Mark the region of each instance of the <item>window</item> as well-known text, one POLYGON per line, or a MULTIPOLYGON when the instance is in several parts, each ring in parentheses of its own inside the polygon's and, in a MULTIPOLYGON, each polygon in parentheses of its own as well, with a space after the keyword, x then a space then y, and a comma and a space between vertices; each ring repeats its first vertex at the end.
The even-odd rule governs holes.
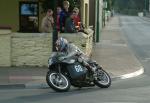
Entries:
POLYGON ((39 24, 39 6, 38 2, 20 2, 19 5, 19 32, 38 32, 39 24))
POLYGON ((35 4, 30 3, 32 4, 23 3, 21 6, 21 15, 37 15, 38 9, 37 10, 38 6, 39 5, 35 4))

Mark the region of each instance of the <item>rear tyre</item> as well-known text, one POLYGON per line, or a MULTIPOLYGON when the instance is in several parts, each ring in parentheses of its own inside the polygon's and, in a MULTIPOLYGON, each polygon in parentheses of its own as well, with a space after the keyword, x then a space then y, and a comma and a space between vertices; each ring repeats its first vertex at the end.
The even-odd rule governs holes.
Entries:
POLYGON ((54 90, 58 92, 65 92, 69 90, 71 85, 69 80, 64 74, 60 74, 53 71, 48 71, 46 77, 46 81, 49 86, 54 90))
POLYGON ((108 73, 102 69, 98 69, 97 72, 97 78, 98 79, 94 80, 95 85, 97 85, 97 86, 102 88, 106 88, 110 87, 111 83, 111 79, 108 73))

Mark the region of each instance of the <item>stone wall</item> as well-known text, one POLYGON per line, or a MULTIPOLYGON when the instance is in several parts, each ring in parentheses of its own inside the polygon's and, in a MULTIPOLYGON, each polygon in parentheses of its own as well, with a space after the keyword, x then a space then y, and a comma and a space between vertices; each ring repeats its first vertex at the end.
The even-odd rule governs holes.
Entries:
MULTIPOLYGON (((47 62, 50 55, 52 51, 52 34, 48 33, 14 33, 8 32, 2 33, 1 31, 0 38, 0 66, 47 66, 47 62)), ((90 56, 92 49, 92 38, 93 38, 90 34, 90 33, 94 33, 92 32, 86 31, 89 32, 89 33, 89 35, 82 33, 75 33, 71 34, 67 33, 60 34, 58 35, 65 38, 69 41, 72 42, 76 45, 83 51, 88 55, 90 56)))
POLYGON ((20 66, 24 65, 33 66, 43 66, 47 65, 47 61, 51 51, 51 38, 52 38, 49 34, 33 33, 13 33, 12 36, 12 65, 15 66, 20 66))
POLYGON ((10 35, 11 31, 9 30, 0 30, 0 66, 11 66, 11 52, 10 54, 11 50, 11 46, 10 42, 11 38, 10 40, 10 35))
MULTIPOLYGON (((12 45, 12 51, 11 53, 12 57, 11 61, 13 66, 47 66, 47 62, 52 50, 51 51, 52 45, 52 34, 44 33, 13 33, 11 37, 12 45)), ((71 34, 65 33, 67 34, 60 34, 59 36, 66 38, 67 40, 72 42, 80 48, 85 52, 86 52, 86 48, 87 48, 86 44, 87 40, 87 36, 86 38, 83 33, 71 34)))

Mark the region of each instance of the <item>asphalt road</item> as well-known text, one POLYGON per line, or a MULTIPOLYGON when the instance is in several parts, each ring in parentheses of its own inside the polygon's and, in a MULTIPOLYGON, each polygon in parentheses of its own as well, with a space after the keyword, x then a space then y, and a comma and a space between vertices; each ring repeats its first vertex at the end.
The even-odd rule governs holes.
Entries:
POLYGON ((150 19, 144 18, 134 17, 122 16, 124 17, 120 17, 121 24, 124 35, 125 36, 127 41, 128 41, 129 45, 131 48, 135 53, 135 54, 140 61, 143 65, 145 69, 145 73, 146 75, 150 75, 150 68, 149 70, 150 64, 149 66, 150 62, 150 19))
POLYGON ((133 52, 134 52, 139 61, 141 62, 145 69, 145 73, 142 75, 134 78, 123 80, 116 80, 112 82, 112 86, 110 88, 106 89, 101 89, 97 87, 93 88, 85 88, 80 90, 73 88, 68 92, 64 93, 57 93, 48 88, 34 89, 18 89, 4 90, 0 90, 0 103, 150 103, 150 51, 150 22, 146 21, 148 19, 143 19, 138 17, 122 16, 120 16, 120 26, 122 30, 122 34, 124 35, 125 39, 133 52))

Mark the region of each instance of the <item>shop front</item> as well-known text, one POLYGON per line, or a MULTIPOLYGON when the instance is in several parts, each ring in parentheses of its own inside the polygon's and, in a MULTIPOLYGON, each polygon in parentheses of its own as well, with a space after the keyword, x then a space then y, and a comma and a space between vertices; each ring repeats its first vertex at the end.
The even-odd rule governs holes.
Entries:
MULTIPOLYGON (((44 11, 42 7, 42 2, 44 2, 44 0, 0 0, 0 14, 1 12, 0 21, 0 66, 45 66, 47 65, 47 61, 51 53, 52 45, 52 33, 40 33, 40 29, 41 21, 42 19, 45 15, 44 11)), ((80 48, 88 55, 90 56, 91 55, 92 45, 92 39, 93 31, 89 31, 89 35, 83 33, 65 34, 59 34, 62 36, 73 42, 80 48)), ((84 0, 80 2, 82 6, 80 6, 81 19, 86 26, 88 27, 88 20, 89 15, 88 10, 89 12, 88 6, 89 8, 88 0, 84 0)), ((60 1, 59 4, 61 4, 60 1)))
MULTIPOLYGON (((62 4, 64 0, 57 0, 57 2, 53 2, 56 0, 50 0, 50 2, 47 1, 49 0, 0 0, 0 14, 1 12, 0 21, 0 27, 5 27, 12 28, 10 29, 14 32, 26 32, 24 33, 31 32, 40 32, 41 30, 40 26, 41 24, 42 19, 45 15, 45 13, 46 9, 50 8, 54 10, 55 7, 56 6, 62 6, 62 4), (54 4, 55 3, 57 4, 54 4)), ((70 1, 71 6, 70 7, 70 11, 73 9, 74 5, 78 7, 80 10, 81 21, 85 24, 86 28, 89 24, 89 0, 67 0, 70 1)), ((55 15, 55 11, 54 11, 54 15, 55 15)))

